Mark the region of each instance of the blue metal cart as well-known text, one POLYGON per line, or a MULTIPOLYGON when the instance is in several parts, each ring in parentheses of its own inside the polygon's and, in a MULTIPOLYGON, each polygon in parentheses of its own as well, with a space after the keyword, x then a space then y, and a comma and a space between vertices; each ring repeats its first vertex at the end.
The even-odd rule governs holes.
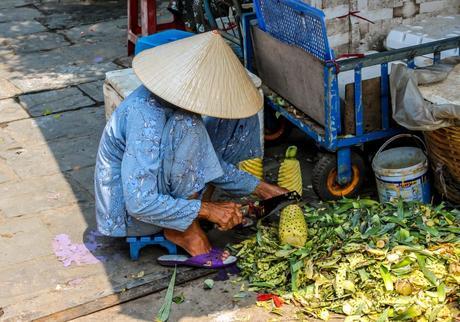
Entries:
MULTIPOLYGON (((460 37, 453 38, 401 49, 378 53, 359 58, 337 60, 328 42, 324 12, 297 0, 254 0, 255 13, 243 15, 242 19, 244 38, 244 48, 245 64, 248 69, 253 70, 252 63, 256 49, 253 40, 254 33, 251 29, 257 28, 280 43, 303 50, 304 54, 312 57, 321 64, 322 73, 308 76, 322 83, 320 88, 324 90, 323 113, 324 121, 320 124, 294 106, 287 107, 271 95, 265 95, 266 105, 273 109, 314 140, 328 152, 319 159, 313 171, 313 188, 322 200, 328 200, 356 194, 360 189, 364 175, 364 162, 360 156, 352 151, 354 147, 368 142, 393 136, 403 130, 390 124, 390 103, 388 63, 395 61, 406 61, 409 67, 415 68, 414 58, 422 55, 433 54, 433 63, 439 62, 441 51, 460 47, 460 37), (381 73, 380 82, 380 112, 381 126, 378 130, 366 131, 363 122, 362 71, 363 67, 380 66, 381 73), (338 74, 350 70, 354 71, 354 134, 345 133, 342 127, 343 115, 338 85, 338 74)), ((292 78, 287 77, 288 84, 292 78)), ((305 94, 305 100, 310 99, 305 94)))

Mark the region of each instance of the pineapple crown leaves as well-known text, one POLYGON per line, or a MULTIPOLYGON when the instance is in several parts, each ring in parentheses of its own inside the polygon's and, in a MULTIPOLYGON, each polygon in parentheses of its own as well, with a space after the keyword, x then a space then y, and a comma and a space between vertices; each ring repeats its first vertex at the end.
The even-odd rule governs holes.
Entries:
POLYGON ((295 146, 289 146, 286 151, 285 155, 286 159, 295 159, 297 154, 297 147, 295 146))

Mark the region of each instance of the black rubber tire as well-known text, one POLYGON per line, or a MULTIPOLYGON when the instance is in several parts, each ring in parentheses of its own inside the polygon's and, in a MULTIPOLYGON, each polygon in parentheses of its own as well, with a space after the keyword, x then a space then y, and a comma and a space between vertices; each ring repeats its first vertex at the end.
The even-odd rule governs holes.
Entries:
POLYGON ((269 108, 265 108, 264 113, 264 127, 265 133, 264 140, 266 144, 271 145, 275 145, 286 140, 289 136, 293 129, 293 125, 286 119, 282 116, 276 117, 276 113, 273 109, 269 108), (279 133, 272 139, 274 133, 279 133))
POLYGON ((315 165, 313 169, 312 178, 312 185, 313 189, 320 199, 325 201, 330 200, 335 200, 339 199, 343 197, 353 197, 357 195, 360 191, 365 177, 366 170, 365 163, 362 157, 356 153, 352 152, 352 165, 357 166, 359 173, 359 180, 354 189, 349 193, 341 197, 333 194, 329 190, 327 183, 328 177, 331 171, 335 170, 337 166, 337 158, 335 154, 327 153, 323 154, 319 159, 315 165))

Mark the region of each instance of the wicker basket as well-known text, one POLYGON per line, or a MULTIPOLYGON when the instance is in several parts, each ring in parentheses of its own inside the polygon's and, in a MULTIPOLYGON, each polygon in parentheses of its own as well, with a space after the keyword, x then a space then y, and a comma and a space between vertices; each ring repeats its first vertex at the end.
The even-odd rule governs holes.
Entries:
POLYGON ((433 131, 425 132, 425 138, 427 143, 431 165, 434 175, 434 181, 435 187, 439 193, 443 195, 446 199, 460 205, 460 127, 458 126, 452 127, 444 128, 433 131))

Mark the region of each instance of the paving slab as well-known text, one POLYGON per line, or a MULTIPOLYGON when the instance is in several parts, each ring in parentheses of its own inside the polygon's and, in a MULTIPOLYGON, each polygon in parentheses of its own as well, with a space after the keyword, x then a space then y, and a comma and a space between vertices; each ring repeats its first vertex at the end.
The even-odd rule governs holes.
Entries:
POLYGON ((18 54, 41 51, 45 50, 45 51, 71 45, 62 35, 56 33, 48 32, 40 32, 42 33, 37 33, 19 36, 12 38, 0 38, 0 42, 7 48, 18 54))
POLYGON ((98 64, 110 62, 119 57, 126 56, 126 51, 122 48, 126 45, 122 42, 105 41, 98 43, 84 43, 58 48, 51 50, 31 53, 3 55, 0 59, 0 70, 8 70, 12 72, 22 72, 23 76, 32 71, 35 73, 46 72, 53 72, 57 67, 64 66, 84 66, 88 64, 98 64))
POLYGON ((76 44, 70 47, 66 47, 61 49, 63 53, 68 59, 73 60, 73 64, 83 65, 84 64, 95 64, 99 63, 110 62, 116 59, 127 55, 126 46, 125 42, 122 40, 115 41, 105 40, 100 42, 90 43, 82 43, 76 44))
POLYGON ((0 150, 3 151, 13 150, 17 149, 22 148, 21 144, 14 140, 12 136, 5 129, 6 126, 7 128, 7 124, 1 124, 0 127, 0 150))
POLYGON ((53 254, 50 244, 53 236, 51 234, 46 228, 45 224, 38 218, 14 218, 16 219, 8 220, 0 225, 0 256, 3 269, 9 265, 18 264, 25 261, 33 260, 35 258, 53 254))
MULTIPOLYGON (((44 277, 41 281, 33 278, 33 271, 22 267, 22 275, 11 273, 16 279, 21 276, 23 281, 25 276, 31 276, 33 287, 31 292, 27 292, 26 283, 16 283, 16 290, 19 294, 12 298, 6 298, 6 305, 2 305, 5 313, 4 318, 14 321, 27 321, 76 306, 91 301, 95 303, 105 303, 101 298, 116 294, 122 299, 128 290, 149 282, 149 287, 156 288, 161 280, 161 286, 166 287, 172 272, 171 269, 159 266, 155 262, 154 258, 164 253, 155 248, 149 248, 144 251, 139 262, 133 262, 116 249, 112 250, 112 256, 108 256, 104 263, 66 269, 53 266, 51 257, 43 257, 44 265, 36 264, 32 266, 44 277), (53 267, 54 275, 51 275, 46 266, 53 267), (79 281, 77 285, 71 281, 79 281), (101 273, 101 267, 106 271, 101 273)), ((187 276, 191 274, 196 277, 203 276, 204 270, 199 271, 188 268, 178 268, 177 280, 187 281, 187 276)), ((157 303, 156 308, 161 305, 162 300, 159 296, 154 298, 157 303)), ((96 318, 88 321, 110 321, 96 318)), ((7 276, 9 284, 15 283, 11 278, 7 276)), ((1 273, 10 273, 6 271, 1 273)))
POLYGON ((19 96, 20 104, 34 117, 41 116, 53 113, 76 109, 93 105, 96 103, 76 87, 70 87, 63 89, 43 92, 23 95, 19 96))
POLYGON ((99 103, 104 102, 103 87, 104 82, 105 81, 102 80, 98 81, 77 85, 79 86, 77 87, 88 95, 95 101, 99 103))
POLYGON ((22 6, 27 5, 33 2, 33 0, 1 0, 0 3, 0 9, 11 8, 18 7, 22 6))
POLYGON ((3 123, 21 119, 28 118, 29 116, 19 103, 16 102, 16 100, 9 98, 11 99, 6 99, 0 100, 0 123, 3 123))
POLYGON ((79 169, 74 168, 74 171, 71 171, 69 174, 73 180, 74 179, 77 182, 85 189, 90 192, 93 197, 95 195, 94 188, 94 170, 95 170, 93 166, 90 166, 92 167, 88 167, 79 169))
POLYGON ((5 38, 6 37, 14 37, 27 34, 42 32, 46 30, 44 26, 37 21, 33 20, 27 21, 13 21, 5 23, 0 23, 0 35, 5 38))
POLYGON ((106 63, 99 63, 80 65, 59 65, 55 66, 51 69, 43 70, 33 73, 28 73, 25 69, 20 72, 11 73, 11 82, 24 93, 38 91, 56 89, 88 82, 104 79, 106 72, 118 69, 121 67, 110 62, 106 63))
MULTIPOLYGON (((97 256, 101 256, 101 262, 89 265, 77 266, 73 264, 65 268, 53 254, 43 256, 18 264, 3 265, 3 257, 0 257, 0 284, 9 288, 8 293, 1 293, 0 298, 5 314, 3 318, 18 321, 26 321, 106 296, 128 289, 149 281, 155 285, 155 280, 168 279, 171 273, 170 269, 158 265, 154 259, 165 252, 161 248, 153 247, 148 247, 143 250, 140 260, 136 262, 130 261, 127 245, 123 238, 113 238, 94 235, 95 224, 94 215, 94 204, 88 202, 83 206, 73 205, 50 209, 34 214, 33 219, 39 219, 35 233, 40 235, 40 245, 44 253, 51 251, 51 241, 56 235, 63 234, 68 235, 73 243, 91 243, 91 239, 95 239, 98 248, 92 252, 97 256)), ((6 239, 18 238, 14 233, 21 228, 21 224, 18 219, 8 219, 15 224, 4 233, 6 239)), ((177 274, 181 274, 191 269, 180 269, 177 274)), ((32 232, 24 231, 24 235, 32 232)))
POLYGON ((106 20, 117 19, 123 16, 126 16, 127 11, 126 6, 127 1, 110 1, 94 3, 90 6, 86 4, 74 1, 74 3, 40 3, 36 4, 40 11, 44 13, 46 16, 36 19, 51 29, 68 29, 75 26, 91 24, 106 20))
POLYGON ((13 97, 22 93, 22 91, 9 81, 0 77, 0 99, 3 99, 13 97))
MULTIPOLYGON (((36 214, 36 217, 40 219, 44 224, 53 237, 60 234, 65 234, 69 236, 73 243, 83 243, 87 241, 89 236, 88 234, 92 234, 96 230, 95 207, 93 200, 83 205, 79 204, 75 204, 68 206, 49 210, 36 214)), ((109 244, 115 240, 102 236, 97 238, 98 241, 109 244)))
POLYGON ((5 182, 17 181, 19 178, 11 167, 10 168, 6 162, 6 161, 0 159, 0 184, 7 183, 5 182))
POLYGON ((89 194, 78 186, 69 184, 68 180, 61 174, 57 174, 51 176, 39 177, 25 180, 18 182, 9 183, 0 185, 0 212, 3 217, 8 218, 23 216, 30 216, 37 212, 48 210, 82 202, 86 202, 92 198, 89 194))
MULTIPOLYGON (((51 175, 73 170, 77 173, 82 168, 94 165, 96 157, 99 140, 99 136, 93 135, 93 136, 74 139, 67 139, 52 141, 47 144, 43 144, 30 146, 25 145, 19 149, 0 151, 0 158, 5 159, 6 164, 22 179, 51 175)), ((89 190, 86 179, 86 173, 83 172, 78 178, 81 180, 80 184, 86 184, 85 189, 89 190)))
POLYGON ((15 8, 1 9, 0 12, 0 23, 6 22, 19 21, 25 21, 32 20, 39 17, 43 16, 39 11, 33 8, 26 7, 23 7, 19 8, 15 8))
POLYGON ((100 136, 105 125, 104 109, 100 107, 92 107, 84 109, 62 113, 59 117, 52 115, 8 123, 4 130, 17 142, 31 146, 60 139, 68 139, 91 136, 93 135, 100 136))
POLYGON ((120 42, 121 41, 125 41, 126 39, 127 18, 125 16, 124 18, 99 22, 94 24, 78 26, 68 29, 59 32, 65 34, 67 38, 76 43, 83 42, 87 42, 92 43, 100 41, 105 41, 112 40, 120 42))

